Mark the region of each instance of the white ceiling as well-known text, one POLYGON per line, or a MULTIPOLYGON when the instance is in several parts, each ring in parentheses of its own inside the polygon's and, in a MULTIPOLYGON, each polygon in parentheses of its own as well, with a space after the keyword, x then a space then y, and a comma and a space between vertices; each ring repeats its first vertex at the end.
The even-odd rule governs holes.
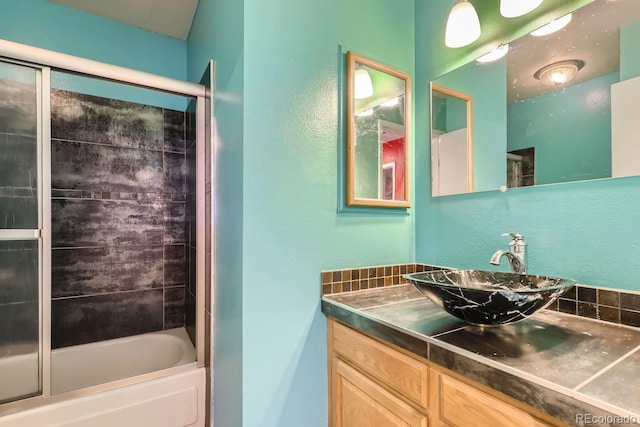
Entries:
POLYGON ((73 8, 95 15, 121 22, 130 25, 183 40, 187 39, 198 4, 198 0, 64 0, 48 0, 54 3, 73 8))

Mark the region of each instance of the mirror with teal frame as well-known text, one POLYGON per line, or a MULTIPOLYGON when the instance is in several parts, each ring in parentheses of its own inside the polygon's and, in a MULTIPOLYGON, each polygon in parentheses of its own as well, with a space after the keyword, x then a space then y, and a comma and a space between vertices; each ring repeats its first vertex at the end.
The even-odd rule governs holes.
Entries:
POLYGON ((471 192, 496 190, 505 187, 516 187, 640 175, 640 145, 635 142, 640 132, 640 122, 634 113, 640 106, 640 17, 637 0, 595 0, 573 11, 566 26, 551 34, 539 36, 527 34, 511 42, 506 56, 492 62, 472 61, 434 80, 435 84, 468 94, 473 98, 473 184, 471 192), (548 65, 568 62, 575 64, 568 66, 578 72, 572 80, 565 83, 554 81, 554 73, 561 73, 567 70, 550 71, 545 84, 544 70, 548 65))
POLYGON ((357 206, 399 208, 410 208, 410 146, 411 112, 410 108, 411 84, 409 74, 350 51, 347 53, 346 104, 346 206, 357 206))

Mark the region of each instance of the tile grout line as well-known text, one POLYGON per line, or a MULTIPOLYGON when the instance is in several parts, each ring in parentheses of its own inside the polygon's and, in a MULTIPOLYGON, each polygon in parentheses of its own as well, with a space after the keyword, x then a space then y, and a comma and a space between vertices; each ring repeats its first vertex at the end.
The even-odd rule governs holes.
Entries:
POLYGON ((620 357, 591 376, 573 388, 573 390, 577 391, 601 375, 605 372, 621 362, 626 359, 640 350, 640 344, 627 353, 620 357))

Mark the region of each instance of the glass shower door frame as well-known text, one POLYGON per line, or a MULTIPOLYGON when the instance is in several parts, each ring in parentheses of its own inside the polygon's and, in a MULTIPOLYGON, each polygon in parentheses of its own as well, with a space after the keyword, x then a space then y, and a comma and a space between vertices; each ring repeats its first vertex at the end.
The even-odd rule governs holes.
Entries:
POLYGON ((38 346, 38 366, 39 392, 34 397, 15 400, 19 402, 33 400, 50 394, 50 375, 48 375, 50 363, 50 335, 48 331, 50 327, 50 274, 51 256, 50 251, 45 250, 50 244, 51 235, 50 228, 50 197, 51 191, 50 168, 50 158, 51 154, 49 145, 43 142, 49 140, 50 130, 50 68, 25 62, 2 58, 1 62, 29 68, 35 71, 36 107, 36 156, 38 223, 38 229, 0 229, 0 241, 38 241, 38 346))
POLYGON ((61 394, 51 394, 51 249, 52 245, 51 224, 51 127, 50 119, 51 107, 51 71, 58 71, 145 88, 196 99, 196 137, 197 141, 196 184, 196 224, 197 229, 196 276, 196 362, 192 364, 198 368, 209 366, 211 357, 205 350, 206 344, 210 344, 211 332, 205 325, 207 313, 213 310, 213 297, 205 289, 205 279, 210 278, 213 288, 213 275, 206 267, 205 242, 212 234, 205 225, 206 219, 211 219, 205 205, 206 188, 205 175, 210 172, 205 161, 205 155, 209 149, 213 161, 211 116, 211 106, 213 78, 207 86, 166 77, 4 40, 0 40, 0 60, 30 67, 37 72, 36 81, 39 107, 37 114, 37 167, 40 174, 38 178, 38 229, 28 230, 0 230, 0 240, 38 240, 39 262, 39 362, 40 394, 1 404, 2 416, 66 400, 169 375, 174 372, 183 372, 187 365, 149 373, 133 379, 127 379, 61 394), (211 300, 205 306, 205 296, 211 300), (210 146, 206 151, 205 144, 210 146))

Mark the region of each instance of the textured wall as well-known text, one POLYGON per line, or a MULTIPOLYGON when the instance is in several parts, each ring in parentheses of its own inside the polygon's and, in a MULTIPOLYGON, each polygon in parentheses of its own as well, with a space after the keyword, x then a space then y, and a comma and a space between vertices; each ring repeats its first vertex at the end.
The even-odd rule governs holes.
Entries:
MULTIPOLYGON (((507 241, 499 235, 506 231, 523 233, 528 243, 530 272, 571 277, 585 284, 626 289, 639 289, 637 260, 640 256, 640 202, 639 193, 640 177, 620 178, 515 189, 502 193, 496 191, 435 198, 428 197, 430 184, 429 147, 418 142, 416 149, 416 162, 425 166, 416 170, 416 262, 472 268, 489 268, 488 260, 495 250, 506 247, 507 241)), ((416 55, 416 71, 424 80, 425 84, 416 85, 416 116, 428 117, 429 107, 427 81, 436 77, 452 65, 441 59, 450 55, 442 42, 446 17, 453 2, 436 2, 416 1, 416 19, 424 24, 417 28, 417 40, 416 53, 429 51, 429 55, 416 55)), ((416 120, 416 141, 429 141, 429 122, 416 120)), ((563 7, 572 7, 581 1, 564 2, 563 7)), ((504 22, 496 17, 495 22, 504 22)))
POLYGON ((184 113, 110 99, 53 90, 51 104, 52 126, 52 220, 52 347, 59 347, 184 326, 185 287, 188 277, 186 248, 186 150, 184 113))
POLYGON ((524 101, 509 104, 507 111, 507 150, 511 151, 535 146, 535 156, 536 184, 543 184, 611 177, 611 85, 619 81, 617 71, 564 89, 559 93, 544 94, 524 101))

